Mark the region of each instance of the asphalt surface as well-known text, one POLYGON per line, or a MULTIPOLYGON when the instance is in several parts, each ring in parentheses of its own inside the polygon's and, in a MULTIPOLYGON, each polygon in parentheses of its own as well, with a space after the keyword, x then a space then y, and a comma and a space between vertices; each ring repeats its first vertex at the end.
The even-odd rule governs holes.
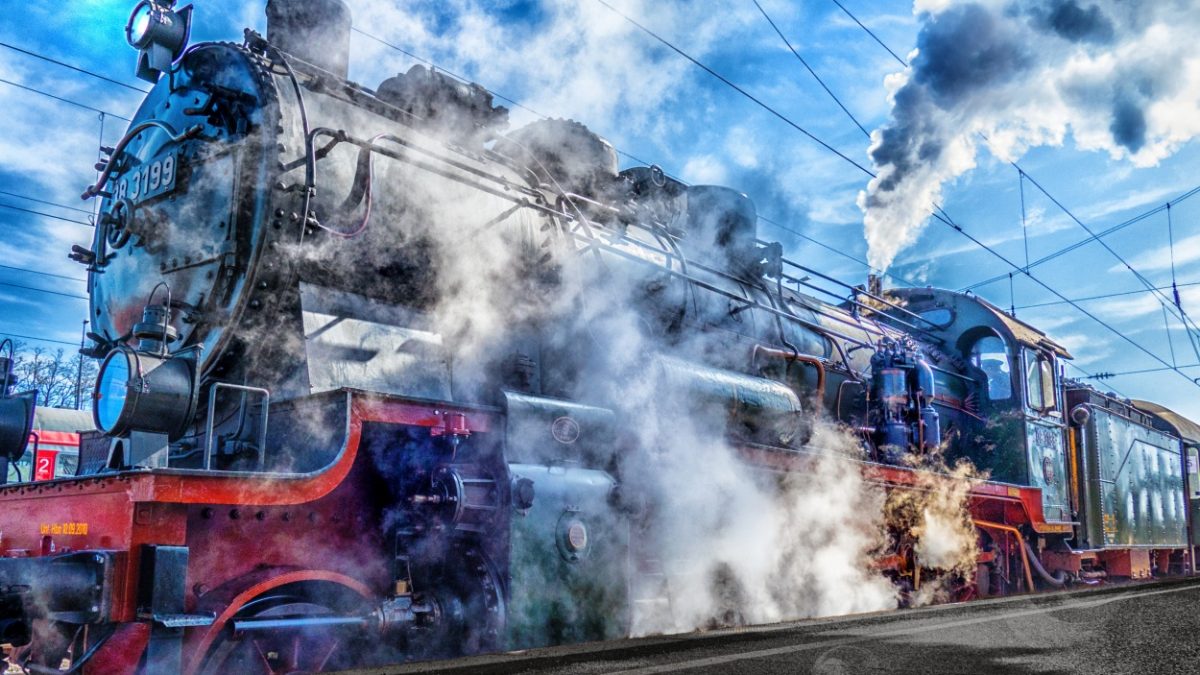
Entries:
POLYGON ((562 675, 605 674, 712 673, 851 675, 862 673, 982 674, 987 673, 1138 673, 1200 673, 1200 578, 980 601, 964 604, 672 636, 587 644, 355 671, 355 675, 398 675, 410 673, 483 674, 532 673, 562 675))

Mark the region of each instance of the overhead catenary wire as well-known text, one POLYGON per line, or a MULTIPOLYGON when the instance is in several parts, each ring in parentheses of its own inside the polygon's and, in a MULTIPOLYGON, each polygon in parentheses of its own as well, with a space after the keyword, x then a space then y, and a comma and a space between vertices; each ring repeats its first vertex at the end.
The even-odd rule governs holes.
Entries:
POLYGON ((0 83, 5 84, 43 96, 64 103, 98 113, 102 113, 127 122, 131 121, 129 118, 63 97, 32 87, 8 80, 0 77, 0 83))
MULTIPOLYGON (((1190 317, 1180 304, 1175 304, 1173 312, 1167 305, 1171 303, 1171 299, 1157 289, 1152 282, 1136 269, 1107 242, 1097 237, 1096 241, 1141 283, 1158 297, 1160 302, 1182 323, 1188 335, 1197 359, 1200 360, 1200 339, 1197 335, 1200 329, 1190 317)), ((1047 191, 1038 181, 1018 167, 1016 162, 1011 162, 1013 166, 1021 170, 1026 179, 1074 222, 1090 236, 1095 237, 1095 232, 1089 227, 1061 202, 1047 191)), ((1167 209, 1168 219, 1170 215, 1169 205, 1167 209)))
MULTIPOLYGON (((1152 293, 1151 289, 1140 289, 1100 294, 1078 298, 1072 298, 1076 302, 1082 302, 1100 300, 1105 300, 1114 298, 1147 293, 1152 293)), ((1017 310, 1040 308, 1065 304, 1065 301, 1056 300, 1016 306, 1017 310)), ((1179 287, 1185 287, 1200 286, 1200 281, 1179 284, 1179 287)), ((1170 286, 1161 286, 1156 289, 1161 291, 1170 290, 1170 286)))
MULTIPOLYGON (((794 48, 778 26, 771 17, 757 0, 752 0, 764 17, 787 47, 831 98, 862 133, 870 139, 870 134, 856 117, 826 85, 820 76, 794 48)), ((827 250, 856 262, 866 267, 869 271, 888 275, 911 286, 921 285, 900 274, 877 269, 867 261, 850 255, 834 247, 818 241, 793 229, 788 228, 760 216, 760 219, 780 229, 801 237, 827 250)))
MULTIPOLYGON (((817 138, 747 92, 632 19, 602 0, 597 0, 601 4, 707 72, 808 136, 869 175, 874 175, 864 167, 817 138)), ((941 214, 935 212, 934 217, 961 233, 977 245, 988 251, 1059 297, 1061 301, 1071 305, 1100 324, 1157 360, 1161 360, 1157 356, 1105 322, 1096 317, 1037 278, 1029 270, 1029 261, 1023 269, 965 231, 942 210, 941 214)), ((905 63, 843 6, 835 0, 836 4, 895 58, 900 64, 905 63)), ((1168 367, 1183 375, 1177 368, 1168 367)))
POLYGON ((111 83, 142 94, 148 94, 149 90, 138 87, 72 64, 67 63, 37 52, 10 44, 6 42, 0 42, 0 46, 83 74, 111 83))
POLYGON ((48 217, 48 219, 59 220, 66 222, 72 222, 85 227, 92 227, 91 223, 87 221, 70 219, 70 217, 49 214, 44 211, 36 211, 33 209, 26 209, 13 204, 0 203, 0 209, 8 209, 22 213, 29 214, 37 216, 48 217))
MULTIPOLYGON (((1111 378, 1127 376, 1154 373, 1167 371, 1173 369, 1170 367, 1157 367, 1153 368, 1148 368, 1131 370, 1116 372, 1099 372, 1093 375, 1088 376, 1089 379, 1102 380, 1107 380, 1111 378)), ((1200 363, 1192 363, 1178 366, 1178 368, 1195 368, 1200 367, 1200 363)))
MULTIPOLYGON (((1037 181, 1027 174, 1015 160, 1009 163, 1018 171, 1021 213, 1022 237, 1024 245, 1025 267, 1017 269, 1027 274, 1030 267, 1027 214, 1024 187, 1025 181, 1028 180, 1089 235, 1090 241, 1097 241, 1112 255, 1119 261, 1150 291, 1161 296, 1156 287, 1103 240, 1102 235, 1097 235, 1037 181)), ((1188 326, 1190 320, 1182 307, 1176 284, 1174 261, 1173 236, 1171 228, 1171 205, 1169 201, 1165 206, 1167 212, 1171 249, 1172 286, 1175 306, 1179 313, 1177 317, 1183 324, 1197 353, 1197 358, 1200 358, 1200 342, 1193 334, 1193 328, 1200 332, 1200 328, 1188 326)), ((903 65, 902 60, 864 25, 836 0, 832 0, 885 49, 890 53, 903 65)), ((1008 273, 1011 313, 1015 316, 1016 309, 1015 296, 1012 273, 1008 273)))
MULTIPOLYGON (((1021 271, 1030 279, 1057 297, 1065 301, 1078 311, 1156 361, 1167 366, 1171 366, 1156 354, 1130 337, 1076 303, 1071 301, 1055 289, 995 250, 966 231, 949 217, 948 213, 939 204, 934 204, 934 218, 955 230, 974 243, 1016 270, 1021 271)), ((769 111, 809 137, 819 141, 822 146, 851 163, 873 178, 873 173, 822 141, 817 140, 808 132, 774 109, 755 98, 743 89, 731 82, 652 31, 613 7, 604 0, 595 0, 670 49, 769 111)), ((1195 381, 1180 370, 1175 371, 1195 386, 1200 387, 1200 382, 1195 381)))
MULTIPOLYGON (((469 82, 466 78, 442 67, 438 64, 358 27, 352 27, 353 31, 363 36, 463 82, 469 82)), ((1 82, 72 105, 95 112, 101 116, 101 129, 103 129, 104 116, 109 116, 129 122, 128 118, 63 97, 0 78, 1 82)), ((147 90, 129 86, 106 76, 59 61, 46 56, 5 43, 0 41, 0 45, 85 74, 107 82, 131 88, 142 93, 148 93, 147 90)), ((763 216, 759 216, 759 219, 781 230, 788 232, 868 268, 873 269, 866 261, 846 253, 834 247, 763 216)), ((489 93, 506 102, 541 118, 549 117, 517 100, 489 88, 489 93)), ((26 196, 4 192, 10 196, 91 214, 84 210, 26 196)), ((58 216, 25 209, 29 213, 71 222, 80 222, 58 216)), ((617 149, 619 153, 634 161, 648 165, 645 161, 629 153, 617 149)), ((25 210, 1 204, 0 206, 20 210, 25 210)))
MULTIPOLYGON (((769 106, 763 103, 729 81, 711 69, 705 66, 678 49, 674 47, 657 35, 642 26, 617 10, 603 0, 596 0, 599 2, 612 11, 613 11, 620 15, 635 25, 648 33, 671 48, 678 53, 694 63, 736 90, 742 93, 765 109, 786 122, 824 147, 855 166, 860 170, 869 175, 873 176, 872 172, 839 151, 813 135, 809 132, 793 122, 792 122, 769 106)), ((983 247, 1007 262, 1011 265, 1011 262, 988 247, 972 237, 959 226, 947 218, 943 219, 943 217, 935 213, 934 216, 943 222, 957 230, 983 247)), ((87 106, 55 96, 54 95, 39 91, 13 83, 5 81, 6 83, 40 93, 60 100, 87 108, 99 113, 104 113, 107 112, 87 106)), ((1028 271, 1024 272, 1032 279, 1036 280, 1028 271)), ((1060 295, 1064 301, 1073 304, 1071 301, 1060 295)), ((123 118, 117 115, 112 115, 115 117, 128 120, 127 118, 123 118)), ((864 26, 862 27, 870 33, 869 29, 864 26)), ((843 11, 849 12, 842 7, 843 11)), ((1047 287, 1047 289, 1052 291, 1054 290, 1047 287)), ((67 220, 64 217, 59 219, 67 220)), ((837 4, 841 7, 840 3, 835 3, 837 4)), ((855 21, 861 25, 861 22, 855 21)), ((25 209, 16 209, 20 211, 25 209)), ((49 215, 47 214, 38 214, 41 215, 49 215)), ((899 57, 896 57, 899 61, 899 57)), ((1077 309, 1083 310, 1077 307, 1077 309)))
MULTIPOLYGON (((1163 212, 1169 207, 1177 206, 1200 193, 1200 184, 1173 199, 1158 205, 1118 223, 1108 228, 1055 251, 1029 263, 1028 269, 1035 268, 1069 253, 1092 242, 1108 236, 1163 212)), ((973 290, 1000 281, 1005 278, 1006 274, 1000 274, 961 288, 960 291, 973 290)))
POLYGON ((1178 289, 1175 260, 1172 214, 1170 205, 1168 203, 1166 212, 1167 218, 1170 256, 1171 284, 1175 304, 1182 312, 1181 298, 1178 289))
MULTIPOLYGON (((1082 374, 1083 379, 1101 380, 1108 379, 1103 377, 1097 377, 1101 374, 1094 374, 1086 370, 1070 361, 1065 361, 1066 365, 1082 374)), ((1132 398, 1106 381, 1105 388, 1124 399, 1128 400, 1132 398)))
MULTIPOLYGON (((1021 271, 1027 272, 1032 266, 1040 265, 1092 241, 1100 241, 1113 255, 1117 254, 1103 242, 1103 237, 1141 220, 1165 208, 1167 212, 1169 233, 1171 225, 1171 201, 1146 213, 1134 217, 1115 227, 1097 234, 1090 230, 1043 187, 1029 176, 1016 161, 1011 161, 1012 166, 1018 170, 1022 217, 1022 233, 1024 242, 1026 265, 1021 271), (1088 233, 1088 238, 1060 251, 1055 252, 1033 263, 1029 259, 1024 183, 1027 178, 1047 197, 1052 201, 1088 233)), ((831 0, 838 7, 869 35, 901 65, 907 66, 906 62, 902 59, 837 0, 831 0)), ((968 290, 1003 279, 1005 275, 998 275, 978 284, 974 284, 961 290, 968 290)), ((1175 199, 1175 203, 1181 202, 1200 192, 1200 185, 1175 199)), ((1173 233, 1171 236, 1172 274, 1173 288, 1175 284, 1173 233)), ((1177 289, 1174 294, 1175 304, 1182 310, 1177 289)), ((1136 271, 1118 256, 1122 263, 1140 277, 1136 271)), ((1147 283, 1148 289, 1155 290, 1152 284, 1147 283)), ((1012 274, 1009 273, 1011 293, 1012 274)))
POLYGON ((87 296, 29 286, 0 281, 0 286, 15 288, 17 289, 42 293, 74 299, 89 300, 87 296))
POLYGON ((55 278, 83 283, 86 283, 86 279, 37 270, 32 269, 0 264, 0 269, 3 269, 55 278))
POLYGON ((1164 323, 1164 329, 1170 351, 1171 361, 1173 365, 1177 365, 1177 361, 1173 339, 1171 333, 1171 329, 1165 305, 1161 305, 1162 312, 1164 323))
POLYGON ((1028 268, 1029 264, 1029 252, 1028 229, 1026 204, 1024 187, 1025 179, 1024 171, 1018 167, 1020 204, 1021 212, 1021 219, 1022 235, 1024 246, 1025 267, 1028 268))
POLYGON ((783 122, 870 177, 874 179, 875 173, 792 120, 716 71, 685 52, 653 31, 614 7, 605 0, 595 0, 666 47, 692 63, 737 92, 783 122))
POLYGON ((870 138, 870 133, 858 120, 825 83, 815 71, 793 46, 782 31, 758 1, 752 0, 767 21, 787 47, 830 97, 853 122, 864 135, 870 138))
POLYGON ((87 215, 92 215, 91 211, 61 203, 38 198, 23 194, 4 190, 0 190, 0 195, 8 196, 41 204, 69 210, 81 213, 87 215))
POLYGON ((1174 371, 1194 386, 1200 387, 1200 383, 1155 353, 1110 324, 1075 302, 1067 298, 1060 292, 1032 274, 1027 270, 1022 270, 1019 265, 967 232, 959 225, 949 218, 945 211, 941 209, 941 213, 934 213, 935 218, 956 230, 973 242, 1015 270, 1022 273, 1028 278, 1093 321, 1135 348, 1169 369, 1174 371))
POLYGON ((27 340, 66 345, 72 347, 77 347, 77 343, 73 342, 48 338, 31 336, 5 332, 0 332, 0 335, 6 336, 23 340, 27 340))
POLYGON ((869 35, 885 50, 902 66, 908 67, 907 62, 898 55, 890 48, 872 31, 844 6, 837 0, 831 0, 836 5, 861 28, 869 35))

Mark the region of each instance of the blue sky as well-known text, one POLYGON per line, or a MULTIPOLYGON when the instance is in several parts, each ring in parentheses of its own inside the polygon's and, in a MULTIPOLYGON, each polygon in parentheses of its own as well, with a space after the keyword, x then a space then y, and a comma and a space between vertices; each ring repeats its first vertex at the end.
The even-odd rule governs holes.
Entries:
MULTIPOLYGON (((794 259, 857 284, 866 279, 863 215, 854 201, 867 182, 866 175, 634 28, 596 1, 422 2, 350 1, 357 27, 514 99, 543 114, 581 120, 629 155, 652 162, 688 182, 730 184, 757 201, 760 214, 795 232, 762 223, 762 238, 781 240, 794 259)), ((0 207, 0 285, 0 331, 76 343, 87 304, 83 282, 10 269, 16 267, 82 280, 84 269, 65 258, 71 243, 90 243, 87 214, 77 195, 91 182, 101 128, 98 113, 0 82, 0 102, 7 114, 0 136, 0 203, 61 218, 0 207), (51 290, 66 296, 21 289, 13 285, 51 290)), ((706 2, 613 0, 613 4, 857 162, 869 166, 867 139, 788 50, 750 0, 714 0, 706 2)), ((1080 149, 1070 133, 1059 144, 1032 148, 1019 159, 1021 167, 1090 228, 1099 232, 1200 186, 1196 171, 1200 145, 1190 140, 1155 165, 1141 167, 1103 151, 1080 149)), ((903 68, 830 0, 760 2, 793 45, 869 131, 888 122, 890 107, 885 79, 903 68)), ((123 25, 133 3, 125 0, 77 0, 71 3, 30 3, 0 19, 0 41, 144 88, 133 74, 136 54, 123 42, 123 25)), ((975 291, 1067 344, 1084 371, 1120 373, 1162 366, 1153 358, 1064 303, 1018 274, 1010 288, 1007 276, 975 291)), ((973 169, 945 187, 942 205, 964 229, 1019 265, 1026 260, 1018 170, 984 150, 973 169)), ((955 290, 1013 270, 944 224, 932 223, 894 260, 892 275, 955 290)), ((110 112, 103 124, 104 143, 115 144, 125 124, 141 94, 0 46, 0 78, 110 112)), ((1081 302, 1082 306, 1161 359, 1191 365, 1199 359, 1176 320, 1166 330, 1161 306, 1148 293, 1081 302)), ((1070 299, 1138 291, 1144 286, 1109 253, 1093 242, 1034 270, 1034 275, 1070 299)), ((1171 284, 1167 217, 1159 212, 1104 239, 1155 286, 1171 284)), ((1024 191, 1029 257, 1035 259, 1086 238, 1085 231, 1028 182, 1024 191)), ((922 24, 909 1, 841 1, 902 58, 914 49, 922 24)), ((264 29, 263 0, 197 0, 192 40, 240 40, 243 26, 264 29)), ((1172 371, 1119 376, 1100 384, 1129 396, 1153 399, 1200 420, 1200 389, 1172 371)), ((1171 208, 1178 283, 1200 283, 1200 200, 1199 196, 1171 208)), ((413 59, 354 32, 351 76, 369 87, 414 64, 413 59)), ((1199 286, 1181 286, 1184 309, 1200 314, 1199 286)), ((514 127, 534 119, 533 113, 514 107, 514 127)))

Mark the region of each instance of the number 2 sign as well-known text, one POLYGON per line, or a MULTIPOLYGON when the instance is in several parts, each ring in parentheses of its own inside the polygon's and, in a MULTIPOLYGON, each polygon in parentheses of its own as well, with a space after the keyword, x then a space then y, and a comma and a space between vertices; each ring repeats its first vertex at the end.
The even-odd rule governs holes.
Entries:
POLYGON ((55 476, 58 450, 47 449, 39 448, 34 458, 34 480, 39 481, 52 480, 55 476))

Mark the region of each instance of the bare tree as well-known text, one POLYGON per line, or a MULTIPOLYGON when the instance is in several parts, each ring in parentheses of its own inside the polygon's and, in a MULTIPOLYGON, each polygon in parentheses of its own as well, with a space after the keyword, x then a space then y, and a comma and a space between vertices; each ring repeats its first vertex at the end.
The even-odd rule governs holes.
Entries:
POLYGON ((17 390, 26 391, 34 389, 38 390, 38 405, 46 407, 75 408, 78 400, 80 408, 88 408, 98 369, 96 361, 77 353, 70 355, 62 348, 53 351, 43 347, 29 347, 22 343, 14 343, 16 360, 14 371, 19 380, 17 390))

